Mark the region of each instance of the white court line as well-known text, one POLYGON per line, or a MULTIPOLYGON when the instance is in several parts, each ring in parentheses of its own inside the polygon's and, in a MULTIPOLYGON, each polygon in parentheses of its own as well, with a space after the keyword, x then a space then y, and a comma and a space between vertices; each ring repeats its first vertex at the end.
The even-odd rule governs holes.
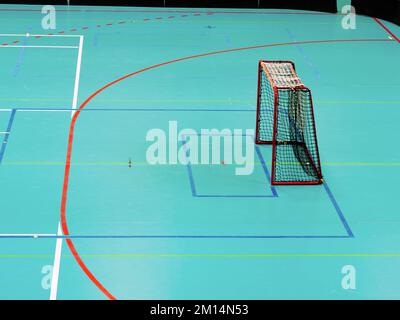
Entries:
POLYGON ((78 35, 58 34, 0 34, 0 37, 40 37, 38 36, 43 37, 79 37, 82 35, 78 35))
MULTIPOLYGON (((40 48, 79 48, 78 55, 75 81, 73 101, 72 109, 76 109, 79 85, 81 63, 82 57, 83 40, 83 36, 81 35, 78 37, 80 38, 79 47, 75 46, 9 46, 11 45, 4 46, 0 46, 4 48, 7 47, 40 48)), ((57 300, 58 283, 62 250, 62 238, 56 238, 56 244, 51 283, 50 295, 49 300, 57 300)), ((55 236, 55 234, 0 234, 0 238, 3 237, 31 237, 36 238, 42 236, 55 236)), ((60 221, 58 227, 57 236, 63 236, 60 221)), ((0 36, 18 36, 20 35, 14 34, 0 34, 0 36)), ((0 111, 9 111, 12 109, 3 109, 0 111)), ((29 35, 25 34, 20 36, 36 36, 34 35, 29 35)), ((72 110, 72 117, 75 111, 75 110, 72 110)), ((51 35, 44 35, 47 36, 53 36, 51 35)))
POLYGON ((47 109, 49 110, 43 109, 38 110, 36 109, 31 109, 33 110, 25 109, 18 109, 18 112, 71 112, 71 109, 65 110, 47 109))
POLYGON ((75 81, 73 99, 71 115, 71 119, 73 117, 77 108, 78 95, 79 87, 80 74, 82 58, 82 54, 84 37, 80 35, 79 47, 77 60, 76 71, 75 81))
MULTIPOLYGON (((61 238, 57 238, 56 242, 56 246, 54 260, 53 266, 52 277, 50 293, 50 300, 57 300, 58 283, 60 267, 61 256, 62 250, 62 243, 63 239, 61 238)), ((58 227, 57 236, 62 236, 61 224, 59 222, 58 227)))
MULTIPOLYGON (((61 256, 62 252, 62 244, 63 238, 57 238, 56 243, 55 255, 54 259, 52 276, 52 280, 50 294, 50 300, 57 300, 58 283, 60 267, 61 256)), ((79 38, 79 47, 77 61, 74 90, 72 106, 71 117, 72 118, 75 112, 77 105, 79 85, 82 57, 83 43, 84 37, 81 35, 79 38)), ((62 231, 60 222, 59 222, 57 234, 59 236, 63 236, 62 231)))
POLYGON ((11 132, 0 132, 0 134, 9 134, 11 132))
POLYGON ((45 234, 23 233, 13 233, 9 234, 5 233, 1 233, 3 234, 0 234, 0 238, 3 237, 37 237, 52 236, 56 236, 56 234, 45 234))
POLYGON ((0 45, 0 48, 38 48, 55 49, 76 49, 79 47, 77 46, 50 46, 42 45, 44 46, 37 45, 39 46, 29 45, 0 45))

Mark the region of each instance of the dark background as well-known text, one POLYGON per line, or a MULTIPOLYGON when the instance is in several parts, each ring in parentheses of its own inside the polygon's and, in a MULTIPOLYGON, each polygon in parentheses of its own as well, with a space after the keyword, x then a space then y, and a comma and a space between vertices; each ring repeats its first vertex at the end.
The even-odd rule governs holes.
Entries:
MULTIPOLYGON (((336 0, 70 0, 70 5, 91 5, 134 6, 163 7, 185 7, 224 8, 260 8, 283 9, 290 9, 309 10, 336 13, 338 10, 336 0)), ((396 23, 400 25, 400 0, 352 0, 352 4, 356 9, 357 14, 362 14, 387 20, 396 23)), ((63 5, 67 5, 67 0, 8 0, 4 1, 0 1, 0 3, 19 4, 37 4, 42 5, 46 4, 63 5)))
MULTIPOLYGON (((141 6, 170 7, 194 7, 217 8, 269 8, 292 9, 296 9, 320 11, 330 12, 334 13, 337 12, 336 0, 164 0, 83 0, 71 0, 70 5, 102 5, 125 6, 141 6)), ((30 0, 20 1, 10 0, 8 1, 0 1, 3 3, 36 4, 42 4, 65 5, 68 0, 30 0)))
POLYGON ((362 14, 380 18, 393 22, 400 25, 400 0, 352 0, 352 5, 355 7, 358 14, 362 14))

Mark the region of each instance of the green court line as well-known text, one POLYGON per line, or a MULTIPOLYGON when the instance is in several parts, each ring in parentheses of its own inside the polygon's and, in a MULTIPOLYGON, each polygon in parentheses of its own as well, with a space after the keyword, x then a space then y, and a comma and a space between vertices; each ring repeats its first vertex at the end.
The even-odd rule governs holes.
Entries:
MULTIPOLYGON (((116 19, 112 20, 108 19, 73 19, 74 23, 80 22, 84 22, 86 25, 90 22, 116 23, 122 20, 126 21, 122 16, 120 19, 116 19)), ((294 21, 284 20, 263 20, 261 24, 294 24, 294 21)), ((188 20, 168 20, 164 18, 163 20, 152 21, 162 24, 160 23, 169 23, 173 22, 175 24, 180 23, 187 24, 188 20)), ((332 25, 332 22, 308 22, 302 21, 301 25, 332 25)), ((246 19, 241 19, 240 22, 241 24, 245 23, 259 25, 261 21, 246 19)), ((37 18, 26 17, 28 18, 13 18, 13 21, 31 21, 36 22, 37 18)), ((142 17, 136 17, 136 20, 129 20, 126 22, 146 24, 141 20, 145 18, 144 16, 142 17)), ((207 21, 200 21, 190 20, 190 25, 204 25, 207 21)), ((217 26, 228 24, 232 24, 232 20, 227 20, 223 21, 219 21, 217 26)), ((357 24, 363 25, 367 25, 370 23, 367 21, 363 21, 361 22, 357 22, 357 24)), ((62 20, 64 18, 58 18, 61 20, 60 25, 64 24, 67 22, 62 20)), ((86 32, 90 32, 92 30, 88 29, 86 32)), ((151 20, 155 19, 150 17, 151 20)))
MULTIPOLYGON (((101 102, 99 101, 106 102, 251 102, 254 100, 242 100, 222 99, 97 99, 96 101, 101 102)), ((39 101, 43 102, 64 101, 68 101, 67 99, 53 98, 0 98, 0 101, 39 101)))
MULTIPOLYGON (((95 101, 100 102, 115 103, 119 102, 132 103, 161 103, 165 102, 182 103, 192 103, 196 102, 203 103, 224 103, 228 102, 235 103, 252 103, 256 100, 221 99, 98 99, 95 101)), ((316 100, 316 104, 400 104, 400 100, 316 100)), ((18 102, 29 102, 33 101, 38 102, 66 102, 70 101, 66 99, 48 98, 0 98, 0 101, 9 102, 15 101, 18 102)))
MULTIPOLYGON (((383 254, 375 253, 351 253, 331 254, 327 253, 317 254, 249 254, 178 254, 180 253, 172 254, 150 254, 130 253, 112 254, 114 253, 106 254, 81 254, 80 257, 105 258, 290 258, 297 257, 301 258, 314 257, 316 258, 321 257, 400 257, 400 253, 381 253, 383 254)), ((53 258, 55 255, 47 254, 0 254, 0 258, 4 259, 23 258, 36 259, 49 258, 53 258)), ((63 259, 73 258, 72 255, 63 254, 63 259)))
POLYGON ((331 100, 330 102, 329 100, 323 101, 318 101, 317 99, 316 103, 319 104, 352 104, 356 105, 363 104, 361 105, 367 104, 371 105, 378 104, 391 104, 395 105, 400 104, 400 100, 386 100, 378 101, 380 100, 375 101, 369 100, 349 101, 331 100))

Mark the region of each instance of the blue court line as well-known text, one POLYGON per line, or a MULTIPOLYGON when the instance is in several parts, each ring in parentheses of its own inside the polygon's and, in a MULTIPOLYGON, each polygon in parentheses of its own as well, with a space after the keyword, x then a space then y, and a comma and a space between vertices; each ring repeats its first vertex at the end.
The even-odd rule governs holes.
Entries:
POLYGON ((93 46, 96 47, 98 46, 98 34, 99 33, 95 32, 93 38, 93 46))
MULTIPOLYGON (((141 235, 90 235, 60 236, 56 235, 52 236, 38 236, 38 238, 100 238, 98 239, 107 238, 155 238, 171 238, 206 239, 333 239, 354 238, 354 235, 346 219, 326 181, 324 181, 324 187, 330 200, 334 207, 348 235, 283 235, 270 236, 266 235, 262 236, 256 236, 252 235, 246 236, 235 235, 219 236, 217 235, 213 236, 209 235, 199 236, 190 235, 186 236, 172 235, 151 235, 147 236, 141 235)), ((88 109, 86 110, 101 111, 190 111, 190 109, 177 109, 173 110, 169 109, 88 109)), ((12 110, 6 132, 11 132, 11 130, 15 115, 18 110, 52 110, 47 108, 39 109, 33 109, 17 108, 12 110)), ((197 111, 249 111, 254 112, 254 110, 246 109, 234 109, 230 110, 226 109, 205 109, 207 110, 194 109, 197 111)), ((2 144, 0 151, 0 165, 4 154, 9 135, 9 133, 4 136, 5 143, 2 144)), ((264 171, 269 179, 269 173, 261 153, 256 146, 256 151, 258 156, 261 156, 264 171)), ((0 233, 0 239, 5 238, 33 238, 33 236, 2 236, 0 233)), ((201 195, 197 195, 195 187, 194 180, 193 178, 192 192, 198 197, 204 197, 201 195)), ((222 195, 220 196, 213 196, 216 197, 233 197, 229 195, 222 195)), ((67 109, 52 109, 55 110, 64 110, 69 111, 73 110, 69 108, 67 109)), ((259 197, 274 197, 271 195, 269 196, 256 196, 259 197)), ((191 168, 187 169, 191 172, 191 168)), ((271 190, 276 190, 271 187, 271 190)))
MULTIPOLYGON (((345 228, 347 233, 349 237, 354 237, 354 235, 342 211, 332 192, 329 187, 326 181, 324 181, 323 185, 326 192, 332 204, 335 209, 337 214, 340 219, 343 226, 345 228)), ((256 144, 256 151, 259 156, 260 159, 263 167, 265 167, 265 171, 270 183, 270 181, 270 176, 266 165, 261 152, 256 144)), ((270 184, 272 192, 278 196, 274 187, 270 184)))
MULTIPOLYGON (((178 108, 89 108, 87 109, 83 109, 79 112, 102 111, 163 111, 167 111, 198 112, 203 112, 201 111, 208 112, 255 112, 257 109, 246 109, 232 108, 228 109, 220 108, 211 109, 211 108, 206 109, 194 108, 184 108, 186 109, 178 108)), ((16 110, 21 111, 63 111, 70 112, 77 109, 67 108, 15 108, 16 110)), ((3 109, 9 109, 8 107, 3 109)))
POLYGON ((192 194, 193 197, 204 198, 273 198, 277 197, 276 191, 271 195, 243 195, 237 194, 239 195, 229 194, 223 195, 217 194, 213 195, 201 194, 197 193, 195 185, 195 181, 194 176, 192 171, 192 167, 190 163, 186 165, 188 169, 188 174, 191 188, 192 194))
POLYGON ((334 207, 342 223, 342 224, 346 230, 347 233, 349 237, 354 237, 354 235, 344 215, 335 198, 326 181, 324 181, 323 185, 330 199, 330 200, 334 207))
POLYGON ((277 196, 273 195, 214 195, 200 194, 202 195, 196 194, 195 197, 204 198, 274 198, 277 196))
POLYGON ((0 235, 0 242, 2 238, 3 239, 39 239, 39 238, 56 239, 60 238, 63 239, 342 239, 353 238, 347 235, 275 235, 259 235, 261 236, 253 235, 185 235, 116 235, 67 235, 69 236, 61 235, 40 235, 36 236, 28 235, 14 235, 16 236, 8 235, 4 236, 0 235))
POLYGON ((1 164, 3 159, 8 142, 8 141, 11 131, 15 116, 17 110, 16 109, 12 109, 11 113, 6 130, 4 131, 6 131, 0 150, 0 164, 1 164))
MULTIPOLYGON (((216 195, 198 194, 197 191, 191 163, 186 164, 188 173, 192 195, 193 197, 206 198, 273 198, 278 196, 276 191, 274 187, 270 183, 270 178, 268 170, 265 165, 265 162, 259 150, 255 149, 257 150, 257 156, 258 156, 264 172, 271 187, 272 195, 236 195, 230 194, 222 195, 218 194, 216 195)), ((185 143, 183 140, 180 144, 185 148, 185 143)), ((202 136, 199 132, 198 136, 202 136)), ((240 135, 245 137, 245 134, 240 135)))
MULTIPOLYGON (((317 80, 320 80, 321 79, 321 75, 319 69, 315 66, 314 65, 310 58, 305 52, 302 46, 296 45, 295 46, 300 53, 303 57, 303 59, 310 68, 312 69, 315 76, 317 80)), ((298 40, 293 33, 289 28, 285 28, 290 38, 293 42, 298 42, 298 40)))
MULTIPOLYGON (((205 195, 197 194, 193 175, 190 163, 187 164, 190 183, 191 184, 192 196, 200 198, 273 198, 278 196, 276 189, 271 184, 271 190, 273 193, 273 195, 205 195)), ((326 181, 324 181, 323 185, 326 192, 342 224, 346 231, 347 236, 317 236, 317 238, 333 237, 344 238, 354 238, 354 235, 340 207, 328 185, 326 181)), ((256 152, 259 157, 265 173, 270 184, 270 176, 263 157, 261 152, 256 145, 256 152)), ((283 236, 262 236, 262 238, 296 238, 297 236, 283 236)), ((302 238, 314 238, 314 236, 298 236, 302 238)))
MULTIPOLYGON (((13 76, 15 77, 18 75, 24 60, 25 54, 25 47, 22 47, 18 56, 16 64, 13 71, 13 76)), ((23 46, 25 46, 29 43, 28 42, 29 37, 24 37, 23 46)), ((32 27, 28 28, 28 32, 32 31, 31 30, 31 28, 32 27)))
POLYGON ((192 170, 190 163, 188 163, 187 166, 188 173, 190 185, 191 188, 192 196, 196 197, 197 195, 195 183, 192 170))
POLYGON ((270 188, 274 197, 278 197, 278 194, 275 187, 271 184, 271 177, 268 169, 266 165, 265 161, 261 152, 258 145, 255 144, 255 149, 258 157, 262 166, 264 172, 268 180, 268 182, 270 186, 270 188))

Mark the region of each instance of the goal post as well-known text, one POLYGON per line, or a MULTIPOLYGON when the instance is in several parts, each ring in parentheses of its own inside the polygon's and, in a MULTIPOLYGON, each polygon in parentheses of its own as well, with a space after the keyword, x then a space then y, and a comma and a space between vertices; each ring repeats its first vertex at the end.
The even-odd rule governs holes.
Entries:
POLYGON ((258 79, 257 112, 256 131, 256 144, 272 144, 272 158, 271 181, 272 185, 314 185, 323 183, 317 140, 311 92, 301 81, 296 72, 294 63, 290 61, 269 61, 259 60, 258 79))

